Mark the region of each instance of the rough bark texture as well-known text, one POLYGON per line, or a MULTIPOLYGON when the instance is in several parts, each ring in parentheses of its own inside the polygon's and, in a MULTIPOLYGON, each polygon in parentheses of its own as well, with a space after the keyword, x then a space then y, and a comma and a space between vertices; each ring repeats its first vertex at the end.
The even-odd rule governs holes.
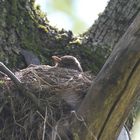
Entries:
POLYGON ((47 22, 47 20, 44 20, 39 9, 35 9, 33 1, 23 0, 7 0, 3 1, 0 1, 0 17, 1 15, 0 22, 0 51, 1 55, 0 56, 0 60, 9 66, 13 68, 18 67, 16 68, 21 68, 25 67, 24 61, 20 53, 21 49, 25 48, 32 51, 38 56, 42 63, 47 63, 49 62, 48 58, 53 55, 51 54, 57 54, 56 48, 61 51, 60 52, 64 53, 63 49, 72 38, 72 34, 69 30, 69 32, 64 31, 64 30, 60 31, 50 26, 47 22))
POLYGON ((84 34, 84 38, 82 42, 83 45, 89 48, 92 48, 92 56, 93 54, 91 61, 89 57, 85 57, 86 62, 90 61, 93 63, 93 67, 89 66, 87 66, 91 68, 96 70, 93 71, 98 72, 104 63, 107 58, 110 54, 115 45, 125 32, 136 16, 140 9, 140 1, 136 0, 110 0, 104 12, 100 14, 99 18, 98 18, 90 29, 85 33, 84 34))
POLYGON ((3 1, 0 1, 0 17, 1 15, 0 24, 0 54, 1 52, 0 60, 12 68, 16 66, 17 68, 21 68, 25 67, 25 63, 23 58, 20 53, 20 49, 22 48, 33 51, 37 55, 41 61, 41 63, 45 63, 49 64, 51 63, 50 58, 51 55, 58 55, 71 54, 77 57, 81 60, 84 70, 91 70, 95 73, 99 72, 100 69, 109 55, 116 42, 119 40, 135 17, 139 10, 140 6, 140 2, 137 0, 111 0, 103 13, 99 17, 99 18, 91 28, 84 34, 84 39, 82 34, 80 38, 74 37, 71 31, 59 30, 50 26, 48 22, 43 20, 44 16, 39 9, 34 7, 34 0, 29 1, 27 0, 7 0, 3 1))
POLYGON ((87 36, 89 36, 89 34, 93 34, 88 39, 93 41, 91 42, 100 42, 105 44, 108 46, 113 47, 118 41, 125 32, 136 16, 140 9, 140 2, 137 0, 111 0, 105 10, 99 17, 99 18, 91 28, 84 34, 87 36))

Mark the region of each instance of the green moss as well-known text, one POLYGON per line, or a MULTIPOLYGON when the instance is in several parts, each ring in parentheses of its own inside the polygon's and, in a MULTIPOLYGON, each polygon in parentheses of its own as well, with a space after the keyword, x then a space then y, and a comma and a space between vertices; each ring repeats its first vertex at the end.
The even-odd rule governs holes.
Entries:
POLYGON ((11 28, 16 27, 16 17, 12 15, 10 16, 8 16, 7 20, 8 28, 10 28, 13 27, 11 28))
POLYGON ((5 53, 1 50, 0 51, 0 61, 4 62, 4 61, 6 57, 5 53))
POLYGON ((75 140, 80 140, 78 134, 77 133, 73 133, 74 139, 75 140))
POLYGON ((10 0, 12 1, 7 1, 6 4, 8 10, 8 14, 6 18, 7 18, 7 23, 8 27, 6 28, 16 27, 16 23, 18 22, 17 19, 18 10, 17 5, 17 0, 10 0))
POLYGON ((17 14, 17 0, 11 0, 11 11, 12 15, 16 16, 17 14))
POLYGON ((0 86, 4 86, 3 85, 5 82, 2 80, 0 80, 0 86))
POLYGON ((45 13, 42 11, 41 10, 39 5, 34 5, 34 10, 37 18, 42 19, 44 19, 44 21, 48 22, 46 13, 45 13))
POLYGON ((36 10, 40 10, 40 5, 36 5, 38 6, 35 6, 36 10))
POLYGON ((78 37, 77 39, 71 42, 70 43, 70 44, 74 44, 81 45, 81 41, 78 37))
MULTIPOLYGON (((46 14, 42 13, 39 6, 35 6, 34 4, 34 0, 29 1, 27 0, 7 0, 6 3, 6 24, 6 32, 4 32, 4 37, 6 36, 7 41, 6 44, 9 48, 14 46, 18 48, 22 48, 33 51, 36 55, 38 55, 41 60, 41 62, 46 63, 50 63, 50 57, 54 52, 58 52, 63 55, 66 51, 68 52, 66 48, 64 48, 68 42, 68 33, 64 31, 58 31, 58 30, 51 27, 52 28, 47 27, 49 26, 47 23, 45 27, 45 23, 44 18, 46 18, 46 14), (34 6, 34 7, 26 8, 28 7, 26 6, 34 6), (11 33, 13 33, 12 35, 11 37, 11 33), (48 40, 47 44, 46 40, 48 40)), ((8 67, 12 67, 13 68, 17 65, 19 56, 12 51, 10 55, 8 54, 3 54, 6 56, 0 56, 0 59, 7 63, 8 67)), ((21 61, 23 61, 22 59, 21 57, 21 61)))
POLYGON ((45 32, 49 32, 48 31, 47 27, 44 26, 40 24, 39 23, 38 28, 45 32))
POLYGON ((35 0, 30 0, 30 3, 32 7, 34 6, 35 2, 35 0))
POLYGON ((57 35, 56 38, 57 41, 63 40, 62 39, 61 35, 57 35))

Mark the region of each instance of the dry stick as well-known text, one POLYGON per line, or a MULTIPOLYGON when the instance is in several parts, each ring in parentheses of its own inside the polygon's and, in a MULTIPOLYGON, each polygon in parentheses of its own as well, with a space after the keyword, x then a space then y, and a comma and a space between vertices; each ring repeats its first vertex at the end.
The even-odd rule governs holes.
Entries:
POLYGON ((21 81, 15 76, 13 72, 11 72, 1 61, 0 64, 0 71, 4 73, 10 78, 11 78, 11 79, 17 86, 21 86, 21 81))
POLYGON ((46 128, 47 114, 47 106, 46 108, 44 121, 43 132, 42 140, 45 140, 45 136, 46 128))
POLYGON ((30 92, 25 88, 20 80, 21 79, 19 79, 15 76, 13 72, 11 72, 1 61, 0 63, 0 71, 6 74, 15 84, 20 91, 25 97, 30 99, 36 106, 39 111, 44 114, 45 110, 44 112, 45 108, 44 110, 39 104, 38 100, 35 95, 30 92))

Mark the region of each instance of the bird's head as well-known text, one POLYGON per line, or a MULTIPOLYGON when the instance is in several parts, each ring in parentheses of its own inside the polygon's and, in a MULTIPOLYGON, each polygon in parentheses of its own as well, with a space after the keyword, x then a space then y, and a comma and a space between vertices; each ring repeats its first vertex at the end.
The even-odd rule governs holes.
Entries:
POLYGON ((78 62, 77 58, 73 57, 75 56, 66 55, 61 57, 56 56, 52 56, 53 59, 56 67, 61 67, 71 69, 77 70, 81 72, 83 71, 79 61, 78 62))

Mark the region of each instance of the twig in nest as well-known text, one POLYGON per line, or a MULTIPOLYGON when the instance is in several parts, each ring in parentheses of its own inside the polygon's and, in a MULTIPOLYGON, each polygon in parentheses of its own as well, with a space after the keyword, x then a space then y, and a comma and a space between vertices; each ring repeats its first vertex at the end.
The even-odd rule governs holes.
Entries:
POLYGON ((72 112, 71 110, 71 112, 77 120, 83 123, 86 128, 89 132, 89 133, 93 139, 93 140, 97 140, 97 138, 92 131, 91 131, 86 122, 82 116, 78 116, 77 112, 73 110, 72 112))
POLYGON ((4 73, 10 78, 11 78, 11 79, 17 86, 21 86, 21 81, 12 73, 14 72, 11 72, 1 61, 0 64, 0 71, 4 73))
POLYGON ((32 73, 39 79, 38 82, 39 80, 43 82, 47 85, 49 85, 51 88, 51 84, 50 84, 44 80, 37 74, 35 70, 32 70, 32 73))
POLYGON ((42 140, 45 140, 45 136, 46 128, 47 114, 47 108, 46 106, 45 116, 43 129, 43 133, 42 140))
POLYGON ((0 71, 6 74, 15 84, 20 91, 25 97, 30 99, 36 106, 38 110, 42 113, 46 112, 44 111, 46 110, 42 108, 39 104, 38 100, 35 95, 30 92, 25 88, 20 80, 20 79, 17 78, 12 71, 7 68, 1 61, 0 64, 0 71))

